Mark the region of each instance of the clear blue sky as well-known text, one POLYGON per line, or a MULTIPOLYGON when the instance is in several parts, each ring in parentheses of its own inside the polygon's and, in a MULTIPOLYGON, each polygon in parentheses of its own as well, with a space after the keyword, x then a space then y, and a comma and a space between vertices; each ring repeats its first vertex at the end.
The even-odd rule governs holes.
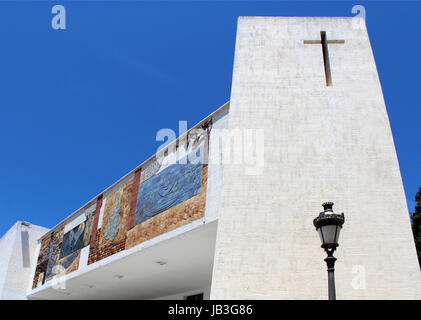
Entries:
POLYGON ((7 231, 19 219, 47 227, 52 227, 82 205, 153 154, 161 143, 154 140, 160 128, 178 128, 178 120, 187 120, 189 128, 229 99, 237 17, 243 15, 298 16, 352 16, 352 5, 363 4, 366 9, 368 27, 394 136, 408 203, 411 211, 414 206, 414 196, 421 183, 421 107, 421 65, 420 61, 421 1, 320 2, 314 1, 242 1, 167 1, 57 1, 0 1, 0 235, 7 231), (56 4, 65 5, 67 12, 67 29, 58 31, 51 28, 51 7, 56 4))

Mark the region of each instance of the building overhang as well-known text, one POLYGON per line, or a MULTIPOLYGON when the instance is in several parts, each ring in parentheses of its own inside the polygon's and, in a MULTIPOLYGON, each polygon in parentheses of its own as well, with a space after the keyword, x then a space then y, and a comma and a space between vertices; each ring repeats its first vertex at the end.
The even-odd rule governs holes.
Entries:
POLYGON ((57 281, 51 281, 42 286, 35 289, 30 292, 27 299, 153 299, 210 286, 211 282, 215 245, 217 221, 205 224, 201 219, 191 225, 189 231, 175 233, 163 240, 146 247, 141 245, 133 248, 128 252, 124 251, 111 257, 111 261, 106 261, 101 265, 81 273, 75 272, 68 275, 57 281))

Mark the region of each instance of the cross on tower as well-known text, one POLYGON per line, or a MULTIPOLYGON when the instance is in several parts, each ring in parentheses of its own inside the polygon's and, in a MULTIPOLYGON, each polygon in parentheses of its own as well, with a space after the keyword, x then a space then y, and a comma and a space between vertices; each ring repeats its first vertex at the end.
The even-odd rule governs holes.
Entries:
POLYGON ((346 41, 344 40, 327 40, 325 31, 321 31, 321 41, 319 40, 304 40, 304 44, 321 44, 322 46, 324 65, 326 81, 326 85, 328 86, 332 86, 332 80, 330 68, 329 57, 328 48, 328 44, 342 44, 346 41))

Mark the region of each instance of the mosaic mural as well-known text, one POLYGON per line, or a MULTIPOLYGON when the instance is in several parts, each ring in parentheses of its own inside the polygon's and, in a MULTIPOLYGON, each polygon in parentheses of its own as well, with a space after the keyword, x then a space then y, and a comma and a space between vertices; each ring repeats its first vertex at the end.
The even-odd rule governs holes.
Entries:
POLYGON ((140 184, 137 205, 135 223, 136 225, 192 197, 201 192, 202 164, 195 164, 188 163, 184 164, 175 164, 171 165, 148 180, 140 184))
POLYGON ((48 262, 48 263, 46 271, 46 278, 47 280, 53 277, 56 273, 57 267, 56 267, 59 261, 59 257, 62 246, 63 233, 64 229, 65 228, 62 228, 57 231, 52 233, 50 239, 49 245, 47 251, 48 257, 49 255, 48 262))
POLYGON ((155 158, 153 160, 149 161, 146 165, 142 167, 142 173, 140 179, 140 183, 141 183, 147 180, 156 174, 159 170, 161 166, 160 162, 155 158))
POLYGON ((127 232, 126 249, 127 249, 167 232, 200 218, 204 216, 205 212, 206 202, 207 178, 207 165, 203 165, 201 175, 201 184, 200 193, 199 193, 184 201, 175 205, 172 207, 136 225, 127 232))
POLYGON ((69 255, 88 245, 89 245, 91 236, 92 228, 92 224, 94 217, 95 212, 95 208, 93 205, 85 214, 86 216, 86 220, 71 230, 64 234, 62 244, 60 255, 60 259, 69 255))
POLYGON ((80 215, 84 215, 85 219, 83 222, 68 232, 64 233, 64 226, 62 226, 53 231, 50 235, 42 240, 33 284, 33 288, 50 280, 57 275, 67 274, 68 273, 77 270, 80 256, 80 249, 89 244, 91 231, 92 231, 92 223, 95 211, 96 204, 95 203, 81 212, 80 215))
POLYGON ((105 230, 104 237, 109 240, 112 241, 115 237, 118 231, 119 223, 120 207, 120 203, 121 193, 119 190, 115 195, 114 199, 113 200, 113 205, 110 214, 109 218, 108 223, 105 230))
POLYGON ((187 156, 181 159, 176 163, 168 165, 152 176, 145 180, 141 178, 138 190, 134 227, 127 232, 126 248, 129 248, 199 218, 204 216, 206 197, 207 175, 207 165, 203 165, 202 161, 206 149, 203 136, 196 135, 193 142, 199 141, 204 142, 195 145, 196 148, 190 152, 187 156))
POLYGON ((204 216, 205 212, 207 184, 207 165, 203 163, 208 155, 209 134, 212 126, 210 121, 197 130, 191 131, 187 138, 188 142, 179 145, 176 154, 183 154, 184 158, 174 164, 171 157, 173 153, 162 162, 154 158, 104 194, 100 196, 96 202, 82 212, 85 216, 84 221, 69 230, 63 226, 58 227, 48 236, 42 239, 33 285, 34 288, 55 276, 60 276, 79 269, 82 249, 90 244, 87 265, 91 264, 186 224, 204 216))
POLYGON ((71 254, 64 258, 60 261, 60 265, 65 269, 68 269, 77 258, 79 257, 80 253, 79 251, 76 251, 72 253, 71 254))
POLYGON ((34 280, 33 285, 34 289, 37 285, 44 283, 55 275, 56 268, 59 258, 61 247, 63 232, 64 228, 62 227, 54 231, 47 237, 42 240, 36 268, 34 280))
POLYGON ((133 188, 134 179, 132 178, 106 196, 103 201, 103 214, 101 227, 97 229, 96 234, 95 243, 91 245, 89 255, 88 264, 90 264, 114 254, 124 249, 125 247, 126 233, 129 227, 129 218, 133 188))

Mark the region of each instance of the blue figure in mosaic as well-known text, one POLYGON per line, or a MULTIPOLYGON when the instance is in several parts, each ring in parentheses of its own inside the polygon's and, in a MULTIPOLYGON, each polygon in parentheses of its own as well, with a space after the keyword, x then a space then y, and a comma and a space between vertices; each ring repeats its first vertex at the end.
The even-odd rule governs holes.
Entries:
POLYGON ((184 159, 180 163, 172 164, 160 172, 140 184, 139 189, 135 221, 136 225, 184 201, 200 193, 201 191, 202 170, 203 166, 201 162, 192 164, 184 159))
POLYGON ((80 249, 84 246, 83 244, 84 224, 82 223, 68 232, 64 234, 61 251, 60 254, 60 259, 80 249))
POLYGON ((71 230, 64 234, 60 254, 60 259, 90 244, 90 240, 91 236, 93 221, 95 213, 96 203, 91 205, 91 206, 84 210, 83 214, 85 215, 85 221, 75 227, 71 230))
POLYGON ((74 252, 61 261, 61 267, 64 267, 62 268, 67 269, 78 256, 79 255, 79 251, 75 251, 77 252, 74 252))
POLYGON ((119 190, 115 196, 113 203, 113 206, 110 212, 110 216, 108 222, 104 236, 107 239, 111 241, 114 239, 118 231, 119 222, 120 204, 120 200, 121 194, 119 190))

